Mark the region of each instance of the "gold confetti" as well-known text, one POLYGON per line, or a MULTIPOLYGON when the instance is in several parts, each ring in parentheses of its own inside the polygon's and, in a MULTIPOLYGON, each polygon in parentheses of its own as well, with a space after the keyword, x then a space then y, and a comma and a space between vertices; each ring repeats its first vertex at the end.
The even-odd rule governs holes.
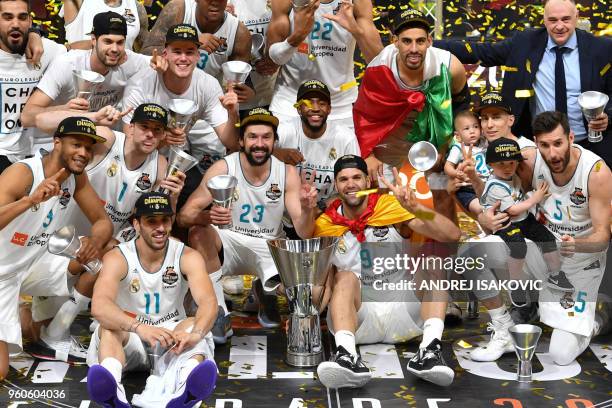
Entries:
POLYGON ((611 66, 611 64, 609 63, 605 65, 600 72, 600 76, 602 76, 602 77, 607 73, 611 66))
POLYGON ((535 94, 534 90, 530 89, 531 90, 516 90, 515 93, 515 97, 518 98, 529 98, 535 95, 535 94))
POLYGON ((465 44, 464 42, 465 46, 465 47, 469 53, 472 53, 473 52, 472 48, 470 44, 466 42, 465 44))
POLYGON ((501 66, 501 70, 503 71, 510 72, 518 72, 518 68, 516 67, 505 66, 501 66))
POLYGON ((448 100, 443 101, 440 106, 443 110, 447 109, 451 106, 452 102, 452 100, 450 99, 446 99, 448 100))
POLYGON ((358 85, 357 81, 355 79, 354 81, 348 82, 341 85, 340 86, 340 90, 344 92, 358 85))
POLYGON ((526 61, 526 69, 530 74, 531 72, 531 62, 528 58, 526 61))
POLYGON ((473 346, 469 343, 463 340, 461 340, 457 343, 460 347, 465 348, 472 348, 473 346))

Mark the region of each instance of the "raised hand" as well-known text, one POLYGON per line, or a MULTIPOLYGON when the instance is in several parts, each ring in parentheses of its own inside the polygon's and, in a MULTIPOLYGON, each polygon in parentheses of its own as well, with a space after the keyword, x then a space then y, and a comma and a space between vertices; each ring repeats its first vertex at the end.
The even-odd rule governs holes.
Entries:
POLYGON ((248 101, 254 97, 255 95, 255 91, 250 87, 245 84, 233 84, 232 88, 235 93, 236 93, 238 101, 238 103, 243 103, 248 101))
POLYGON ((112 127, 122 118, 134 109, 130 107, 125 110, 126 111, 121 112, 111 105, 107 105, 95 113, 94 118, 94 122, 98 125, 103 126, 112 127))
POLYGON ((413 214, 424 211, 423 205, 417 200, 415 192, 409 187, 409 182, 403 187, 397 168, 393 168, 393 174, 395 182, 393 185, 383 175, 382 180, 383 184, 394 194, 402 207, 413 214))
POLYGON ((87 237, 81 237, 81 246, 76 256, 76 260, 83 265, 85 265, 93 260, 99 260, 102 255, 99 249, 92 242, 91 238, 87 237))
POLYGON ((314 181, 316 176, 316 172, 314 169, 311 175, 310 180, 307 179, 306 173, 303 169, 301 175, 300 197, 300 201, 302 208, 313 209, 317 207, 318 197, 318 193, 317 189, 314 184, 314 181))
POLYGON ((162 73, 166 71, 168 67, 168 60, 161 55, 158 55, 158 53, 157 49, 154 49, 152 55, 150 63, 151 68, 160 73, 162 73))
POLYGON ((217 37, 212 34, 208 33, 203 33, 199 35, 199 41, 201 44, 200 49, 204 50, 209 54, 213 53, 220 47, 226 43, 225 39, 217 37))
POLYGON ((232 85, 228 84, 228 88, 227 93, 219 98, 222 105, 228 112, 234 111, 238 109, 238 96, 234 90, 232 85))
POLYGON ((165 189, 169 191, 171 196, 178 196, 183 188, 186 177, 185 173, 180 171, 176 171, 171 175, 164 179, 160 183, 160 187, 165 189))
POLYGON ((351 33, 353 34, 359 30, 359 27, 354 16, 353 7, 354 7, 351 0, 342 0, 339 10, 336 14, 324 14, 323 17, 327 19, 335 22, 351 33))
POLYGON ((309 4, 300 8, 294 9, 294 22, 293 33, 297 38, 301 42, 305 40, 310 33, 314 25, 315 18, 314 15, 319 6, 320 2, 319 0, 311 0, 309 4))
POLYGON ((538 204, 541 202, 546 198, 549 191, 549 185, 546 181, 542 181, 537 188, 533 193, 534 198, 538 204))
POLYGON ((168 145, 172 145, 183 146, 186 142, 186 136, 185 132, 183 128, 168 128, 165 133, 165 140, 168 145))
POLYGON ((29 196, 31 201, 33 205, 36 205, 46 201, 52 197, 60 195, 61 178, 67 174, 66 169, 62 168, 52 176, 43 180, 29 196))

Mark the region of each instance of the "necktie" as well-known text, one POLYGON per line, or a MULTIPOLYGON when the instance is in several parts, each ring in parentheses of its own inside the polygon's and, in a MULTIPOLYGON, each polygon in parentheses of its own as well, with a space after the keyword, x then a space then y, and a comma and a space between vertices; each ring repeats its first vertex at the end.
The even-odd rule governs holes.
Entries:
POLYGON ((563 53, 569 49, 567 47, 555 46, 554 49, 556 54, 555 69, 555 110, 563 113, 567 114, 567 95, 565 73, 563 61, 563 53))

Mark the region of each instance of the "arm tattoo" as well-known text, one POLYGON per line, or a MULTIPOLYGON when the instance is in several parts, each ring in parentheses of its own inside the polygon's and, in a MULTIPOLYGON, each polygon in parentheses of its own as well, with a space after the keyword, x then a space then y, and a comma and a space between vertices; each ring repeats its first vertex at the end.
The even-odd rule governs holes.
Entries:
POLYGON ((171 26, 180 23, 184 16, 184 4, 183 0, 173 0, 164 7, 158 17, 157 21, 149 34, 141 52, 145 54, 152 55, 153 49, 158 48, 159 52, 164 45, 166 33, 171 26))

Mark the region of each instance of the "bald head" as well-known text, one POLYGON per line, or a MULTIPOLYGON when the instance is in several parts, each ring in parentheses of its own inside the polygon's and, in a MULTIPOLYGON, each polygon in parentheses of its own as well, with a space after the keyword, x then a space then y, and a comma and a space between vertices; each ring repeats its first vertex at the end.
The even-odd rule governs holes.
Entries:
POLYGON ((558 45, 564 45, 574 33, 576 28, 578 17, 578 11, 574 0, 546 0, 544 8, 544 24, 551 39, 558 45))

